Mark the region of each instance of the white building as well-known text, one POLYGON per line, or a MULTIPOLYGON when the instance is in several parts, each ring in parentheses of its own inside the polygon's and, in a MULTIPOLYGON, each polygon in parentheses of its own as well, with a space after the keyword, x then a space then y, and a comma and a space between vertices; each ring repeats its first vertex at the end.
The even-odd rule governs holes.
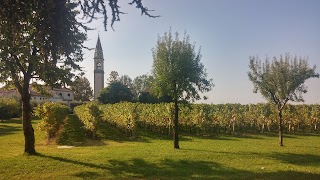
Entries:
MULTIPOLYGON (((31 102, 33 103, 40 104, 46 102, 67 102, 65 103, 69 104, 69 102, 74 100, 74 92, 67 88, 48 88, 48 92, 49 94, 48 96, 41 94, 30 88, 31 102)), ((9 97, 13 98, 20 99, 20 95, 16 89, 8 90, 0 89, 0 96, 9 97)))

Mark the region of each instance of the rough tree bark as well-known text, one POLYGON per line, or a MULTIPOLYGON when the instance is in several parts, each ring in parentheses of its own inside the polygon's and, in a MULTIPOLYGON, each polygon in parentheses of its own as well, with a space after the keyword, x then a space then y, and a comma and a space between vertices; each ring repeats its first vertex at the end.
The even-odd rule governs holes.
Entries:
POLYGON ((22 89, 21 95, 22 105, 22 115, 23 129, 25 141, 25 148, 24 153, 29 155, 33 155, 36 154, 35 145, 35 141, 34 130, 32 126, 31 118, 31 114, 32 108, 30 102, 30 97, 29 86, 29 82, 31 78, 27 77, 25 77, 24 82, 22 89))

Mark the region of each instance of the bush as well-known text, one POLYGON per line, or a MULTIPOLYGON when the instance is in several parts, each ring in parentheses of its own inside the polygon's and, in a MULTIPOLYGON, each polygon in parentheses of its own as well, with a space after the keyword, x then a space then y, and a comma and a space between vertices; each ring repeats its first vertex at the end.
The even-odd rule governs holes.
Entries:
POLYGON ((13 98, 0 97, 0 120, 7 120, 14 117, 18 117, 20 113, 20 107, 18 102, 13 98))
POLYGON ((102 114, 97 103, 91 102, 76 107, 74 108, 74 112, 78 117, 84 125, 84 129, 85 128, 87 132, 89 137, 93 139, 96 139, 98 125, 101 119, 101 114, 102 114))
POLYGON ((40 118, 41 120, 38 124, 38 129, 41 130, 46 131, 46 133, 48 138, 48 142, 52 139, 56 137, 56 135, 60 128, 63 124, 64 120, 69 113, 69 107, 63 104, 50 102, 47 102, 42 105, 39 106, 35 109, 34 114, 40 118))
POLYGON ((58 144, 67 145, 78 145, 82 144, 85 140, 85 132, 82 126, 82 124, 78 117, 77 116, 73 114, 70 114, 65 118, 63 127, 60 132, 57 141, 58 144))
POLYGON ((123 103, 110 104, 102 105, 100 106, 103 111, 102 120, 102 121, 107 123, 112 126, 115 127, 126 134, 128 136, 133 136, 136 128, 136 124, 138 117, 138 107, 139 103, 121 102, 123 103))

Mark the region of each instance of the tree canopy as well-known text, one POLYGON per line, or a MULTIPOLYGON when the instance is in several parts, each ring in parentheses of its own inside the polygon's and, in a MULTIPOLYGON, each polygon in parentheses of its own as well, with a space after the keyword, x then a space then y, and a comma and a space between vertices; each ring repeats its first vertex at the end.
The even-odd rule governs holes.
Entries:
POLYGON ((158 96, 165 95, 169 95, 178 100, 190 100, 192 101, 201 99, 199 92, 205 92, 210 91, 213 85, 212 83, 212 79, 206 79, 207 74, 205 69, 202 63, 200 62, 201 58, 201 54, 200 49, 196 52, 195 45, 190 43, 189 35, 185 33, 182 40, 179 39, 179 35, 176 31, 174 38, 170 30, 167 34, 166 32, 163 37, 159 37, 156 46, 153 50, 153 67, 152 72, 154 77, 153 88, 154 86, 154 91, 158 96))
POLYGON ((0 11, 0 81, 4 82, 8 85, 13 84, 21 95, 22 105, 23 126, 25 138, 25 153, 30 154, 35 154, 34 143, 35 145, 34 132, 31 122, 31 111, 29 87, 31 79, 38 81, 42 81, 52 86, 68 83, 73 76, 72 69, 79 70, 81 68, 76 63, 82 61, 82 51, 83 47, 82 43, 86 40, 86 35, 83 31, 82 24, 77 21, 76 17, 78 13, 77 4, 65 1, 56 1, 52 0, 46 1, 33 1, 27 2, 19 0, 13 2, 8 0, 2 0, 0 11))
POLYGON ((284 55, 279 58, 274 57, 271 62, 267 59, 263 62, 257 57, 250 57, 250 62, 249 66, 250 70, 248 73, 249 78, 252 82, 254 86, 254 93, 260 92, 263 97, 269 102, 276 104, 279 112, 279 145, 283 147, 282 132, 282 111, 284 107, 288 101, 299 102, 304 102, 303 94, 307 92, 307 88, 304 83, 307 79, 316 77, 319 78, 319 74, 315 72, 317 66, 309 67, 308 60, 307 58, 299 58, 296 56, 293 57, 288 54, 284 55))
POLYGON ((178 102, 183 100, 186 101, 190 100, 192 101, 201 99, 199 92, 203 93, 209 91, 213 87, 212 79, 207 79, 206 71, 203 64, 200 62, 201 58, 201 54, 200 49, 196 52, 194 43, 191 45, 189 36, 185 33, 182 40, 179 39, 179 35, 177 31, 173 37, 171 30, 160 37, 159 37, 155 48, 152 50, 153 54, 153 67, 152 72, 154 79, 152 84, 154 92, 159 97, 167 95, 173 98, 175 106, 174 131, 174 148, 179 148, 178 125, 178 102))
POLYGON ((90 83, 88 79, 86 77, 82 76, 80 77, 76 77, 71 86, 71 89, 74 93, 74 100, 79 101, 89 101, 93 99, 93 91, 90 85, 90 83))
POLYGON ((98 98, 98 101, 101 103, 106 104, 110 103, 111 104, 118 103, 123 101, 132 102, 133 100, 133 95, 130 89, 125 85, 117 81, 113 82, 111 82, 107 87, 102 90, 98 98))
MULTIPOLYGON (((4 83, 9 86, 13 84, 21 95, 23 127, 25 140, 25 153, 30 154, 36 154, 34 132, 31 121, 31 111, 29 87, 31 79, 37 81, 42 81, 51 86, 61 86, 61 84, 69 84, 74 76, 74 70, 82 70, 77 63, 82 61, 82 55, 83 43, 86 39, 86 32, 89 28, 82 23, 77 18, 81 11, 84 18, 91 20, 96 19, 99 14, 103 15, 105 29, 107 26, 107 19, 111 15, 111 27, 115 21, 120 21, 120 14, 124 14, 120 10, 117 0, 81 0, 77 1, 45 0, 33 0, 29 1, 23 0, 0 0, 1 7, 0 14, 0 82, 4 83), (106 9, 111 8, 111 13, 106 9)), ((156 17, 149 14, 149 9, 142 5, 142 0, 133 0, 128 4, 135 5, 145 15, 152 17, 156 17)))

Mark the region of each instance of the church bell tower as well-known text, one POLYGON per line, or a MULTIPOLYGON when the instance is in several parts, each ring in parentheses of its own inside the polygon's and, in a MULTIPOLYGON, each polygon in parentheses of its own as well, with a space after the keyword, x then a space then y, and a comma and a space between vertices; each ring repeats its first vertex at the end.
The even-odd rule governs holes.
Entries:
POLYGON ((97 98, 99 97, 101 91, 104 87, 104 65, 103 52, 101 44, 99 34, 95 50, 94 57, 94 98, 97 102, 97 98))

